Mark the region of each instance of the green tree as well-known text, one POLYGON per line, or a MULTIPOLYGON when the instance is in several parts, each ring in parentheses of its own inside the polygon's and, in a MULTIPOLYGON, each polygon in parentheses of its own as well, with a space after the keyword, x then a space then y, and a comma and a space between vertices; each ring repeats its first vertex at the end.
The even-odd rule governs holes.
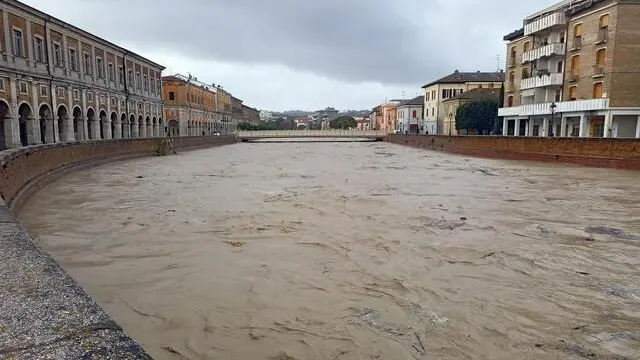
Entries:
POLYGON ((478 134, 487 133, 491 131, 494 125, 498 112, 498 102, 491 99, 483 99, 465 104, 459 107, 456 114, 456 128, 460 130, 476 130, 478 134))
POLYGON ((349 129, 356 128, 357 126, 357 122, 353 117, 349 116, 341 116, 332 120, 331 120, 329 124, 332 129, 349 129))

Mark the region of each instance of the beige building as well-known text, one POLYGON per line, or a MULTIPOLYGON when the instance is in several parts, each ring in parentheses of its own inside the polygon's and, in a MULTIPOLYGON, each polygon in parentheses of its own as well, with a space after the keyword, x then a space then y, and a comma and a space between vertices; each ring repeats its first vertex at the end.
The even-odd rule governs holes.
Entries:
POLYGON ((47 143, 67 142, 79 140, 161 136, 164 128, 161 82, 161 73, 164 67, 96 36, 14 0, 3 0, 0 4, 0 89, 0 149, 47 143))
POLYGON ((424 128, 422 132, 432 134, 449 134, 452 130, 450 126, 445 129, 445 124, 451 124, 454 119, 447 113, 440 111, 442 102, 447 99, 457 96, 467 91, 477 88, 482 88, 499 89, 504 81, 505 76, 503 72, 460 72, 457 70, 451 74, 423 86, 424 94, 424 128))
POLYGON ((524 28, 506 36, 507 46, 507 83, 505 97, 505 107, 499 110, 499 115, 503 117, 503 134, 526 136, 566 136, 636 138, 640 137, 640 54, 639 39, 640 3, 636 1, 616 0, 566 0, 525 18, 524 28))
MULTIPOLYGON (((492 88, 476 88, 445 100, 440 105, 440 112, 445 114, 445 120, 443 124, 444 134, 449 135, 459 135, 461 134, 456 127, 455 120, 458 109, 463 105, 471 102, 485 100, 493 100, 497 102, 500 96, 500 89, 492 88)), ((476 133, 464 132, 463 135, 472 135, 476 133)))

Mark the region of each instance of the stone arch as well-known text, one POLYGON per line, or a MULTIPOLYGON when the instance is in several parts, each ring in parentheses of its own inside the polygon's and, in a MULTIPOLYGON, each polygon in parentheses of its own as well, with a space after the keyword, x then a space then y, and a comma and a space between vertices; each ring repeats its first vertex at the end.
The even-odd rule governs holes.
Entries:
POLYGON ((48 104, 41 104, 39 110, 39 122, 40 136, 40 140, 43 144, 55 142, 54 130, 52 120, 52 116, 51 109, 48 104))
POLYGON ((106 128, 105 128, 107 124, 106 119, 106 111, 104 110, 100 110, 99 115, 98 126, 97 130, 98 134, 97 138, 100 139, 105 139, 106 128))
POLYGON ((24 102, 19 105, 18 109, 20 142, 22 146, 27 146, 29 143, 28 128, 28 124, 32 119, 32 111, 31 107, 28 103, 24 102))
POLYGON ((146 136, 149 137, 153 137, 153 127, 151 123, 151 120, 149 116, 147 116, 145 120, 146 130, 146 136))
POLYGON ((68 130, 69 132, 68 125, 68 111, 65 105, 59 105, 56 114, 58 125, 57 123, 58 129, 58 136, 60 141, 69 141, 68 130))
POLYGON ((129 129, 127 117, 125 113, 123 113, 122 112, 120 122, 121 120, 121 138, 130 138, 129 129))
POLYGON ((89 107, 88 109, 87 107, 87 120, 86 118, 87 127, 88 133, 87 131, 88 139, 93 141, 96 137, 95 111, 93 108, 89 107))
POLYGON ((11 121, 10 110, 8 103, 3 100, 0 100, 0 151, 6 149, 7 147, 6 131, 5 122, 11 121))
POLYGON ((117 138, 121 138, 118 136, 116 136, 117 132, 116 128, 116 124, 118 120, 118 117, 116 112, 112 112, 110 116, 111 124, 110 123, 111 131, 111 137, 112 139, 117 138))
POLYGON ((82 127, 83 116, 80 107, 76 106, 73 110, 72 114, 73 118, 73 128, 74 136, 76 140, 83 140, 84 138, 84 133, 82 127))
POLYGON ((169 136, 176 137, 180 135, 179 123, 176 119, 172 119, 170 120, 169 120, 167 124, 168 124, 167 129, 165 130, 169 136))
POLYGON ((137 121, 138 119, 137 125, 138 123, 138 137, 142 138, 146 137, 146 131, 144 119, 142 115, 139 115, 137 121))
POLYGON ((129 118, 129 137, 132 138, 136 138, 138 137, 136 123, 136 119, 134 114, 131 114, 129 118))
POLYGON ((154 137, 158 137, 162 135, 161 134, 160 129, 158 125, 157 119, 154 115, 154 117, 152 117, 152 121, 153 135, 154 137))

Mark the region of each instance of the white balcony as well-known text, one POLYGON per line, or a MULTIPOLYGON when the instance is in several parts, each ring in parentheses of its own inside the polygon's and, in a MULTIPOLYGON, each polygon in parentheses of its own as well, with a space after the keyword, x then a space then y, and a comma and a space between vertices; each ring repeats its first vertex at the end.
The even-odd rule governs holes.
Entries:
POLYGON ((521 85, 520 89, 523 90, 542 87, 551 86, 559 86, 563 85, 563 73, 553 73, 545 75, 537 76, 521 80, 521 85))
POLYGON ((564 56, 566 52, 566 45, 563 43, 553 43, 542 47, 523 53, 522 58, 522 63, 531 62, 545 57, 549 57, 553 55, 560 55, 564 56))
MULTIPOLYGON (((564 113, 579 112, 603 110, 608 109, 609 105, 609 98, 603 98, 601 99, 595 99, 557 102, 555 112, 557 114, 564 113)), ((505 117, 547 115, 551 114, 551 103, 538 103, 534 104, 530 104, 517 107, 500 108, 498 112, 498 116, 505 117)))
POLYGON ((525 36, 528 36, 540 31, 550 28, 558 26, 563 26, 567 23, 565 14, 562 12, 557 12, 545 16, 526 24, 524 28, 525 36))

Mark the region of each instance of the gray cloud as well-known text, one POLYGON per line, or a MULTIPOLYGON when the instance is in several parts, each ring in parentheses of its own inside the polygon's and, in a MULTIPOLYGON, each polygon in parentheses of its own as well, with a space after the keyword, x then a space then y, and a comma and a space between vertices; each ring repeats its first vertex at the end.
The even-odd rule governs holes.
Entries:
MULTIPOLYGON (((267 65, 282 65, 300 72, 308 72, 327 78, 351 83, 376 82, 392 86, 418 86, 455 70, 495 70, 498 64, 495 56, 505 54, 502 36, 521 25, 522 17, 556 1, 550 0, 535 0, 528 2, 512 0, 392 0, 184 0, 180 1, 160 0, 26 0, 32 5, 117 43, 125 42, 135 44, 137 48, 154 53, 179 53, 188 59, 209 60, 254 66, 267 65)), ((301 86, 314 84, 295 84, 301 86)))

